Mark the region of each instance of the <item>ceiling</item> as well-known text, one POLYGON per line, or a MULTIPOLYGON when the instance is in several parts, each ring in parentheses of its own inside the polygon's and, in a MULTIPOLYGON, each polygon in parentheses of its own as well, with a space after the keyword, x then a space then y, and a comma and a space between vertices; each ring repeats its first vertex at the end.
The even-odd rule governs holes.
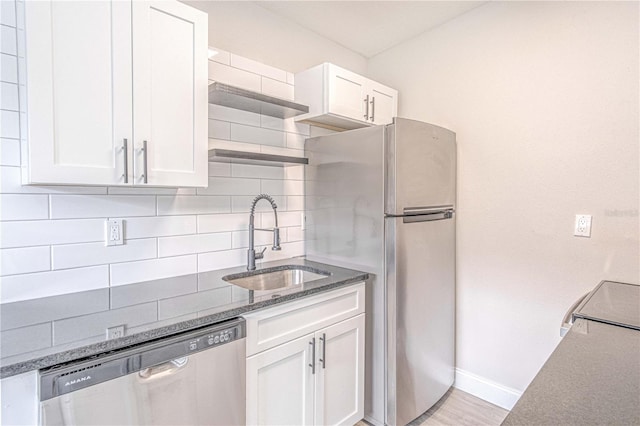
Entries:
POLYGON ((289 20, 368 58, 414 37, 485 3, 487 1, 255 1, 253 3, 289 20))

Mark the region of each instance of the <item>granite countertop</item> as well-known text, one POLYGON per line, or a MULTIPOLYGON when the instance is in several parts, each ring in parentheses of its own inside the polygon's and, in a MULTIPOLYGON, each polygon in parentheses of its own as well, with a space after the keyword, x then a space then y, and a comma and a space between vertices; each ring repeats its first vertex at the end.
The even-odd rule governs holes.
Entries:
POLYGON ((517 425, 601 425, 607 424, 628 425, 640 425, 640 330, 579 318, 560 343, 502 424, 506 426, 517 425))
POLYGON ((223 276, 234 274, 249 274, 244 266, 73 294, 2 305, 1 315, 3 342, 15 340, 14 347, 3 345, 0 372, 1 378, 91 357, 238 317, 245 313, 366 280, 368 273, 310 261, 302 257, 262 263, 255 272, 267 269, 292 269, 290 265, 297 265, 311 272, 330 274, 326 277, 287 288, 268 291, 250 291, 222 280, 223 276), (127 324, 126 336, 114 339, 105 339, 105 329, 119 324, 127 324), (33 344, 39 344, 40 340, 45 341, 33 351, 33 344), (43 338, 36 334, 44 330, 43 338))

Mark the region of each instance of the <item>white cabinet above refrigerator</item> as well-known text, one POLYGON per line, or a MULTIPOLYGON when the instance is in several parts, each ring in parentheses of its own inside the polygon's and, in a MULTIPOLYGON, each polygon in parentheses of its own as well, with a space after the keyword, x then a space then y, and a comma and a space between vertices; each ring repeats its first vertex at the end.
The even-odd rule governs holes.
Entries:
POLYGON ((346 130, 378 125, 390 124, 397 113, 397 91, 353 72, 329 63, 323 63, 295 75, 295 101, 309 106, 309 113, 298 116, 295 120, 335 130, 346 130))

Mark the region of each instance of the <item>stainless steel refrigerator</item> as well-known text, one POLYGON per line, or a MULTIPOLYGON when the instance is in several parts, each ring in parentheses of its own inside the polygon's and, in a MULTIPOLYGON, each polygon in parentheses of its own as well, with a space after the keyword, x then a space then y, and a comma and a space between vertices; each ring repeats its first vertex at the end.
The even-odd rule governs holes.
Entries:
POLYGON ((421 415, 440 399, 452 385, 454 378, 456 149, 455 134, 444 128, 412 120, 396 118, 393 124, 343 132, 307 139, 305 149, 310 164, 306 168, 305 207, 306 211, 305 236, 307 258, 367 271, 373 277, 367 289, 367 350, 365 411, 367 420, 375 424, 404 425, 421 415))

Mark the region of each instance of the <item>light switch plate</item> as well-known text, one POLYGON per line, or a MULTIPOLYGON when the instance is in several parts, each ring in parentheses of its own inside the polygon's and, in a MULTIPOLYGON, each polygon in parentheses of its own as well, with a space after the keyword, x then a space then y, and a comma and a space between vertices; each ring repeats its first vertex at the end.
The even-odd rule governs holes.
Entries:
POLYGON ((105 242, 106 246, 123 245, 124 240, 123 235, 123 219, 111 219, 105 221, 105 242))
POLYGON ((585 237, 589 238, 591 234, 591 229, 592 215, 576 215, 574 233, 575 236, 585 237))

